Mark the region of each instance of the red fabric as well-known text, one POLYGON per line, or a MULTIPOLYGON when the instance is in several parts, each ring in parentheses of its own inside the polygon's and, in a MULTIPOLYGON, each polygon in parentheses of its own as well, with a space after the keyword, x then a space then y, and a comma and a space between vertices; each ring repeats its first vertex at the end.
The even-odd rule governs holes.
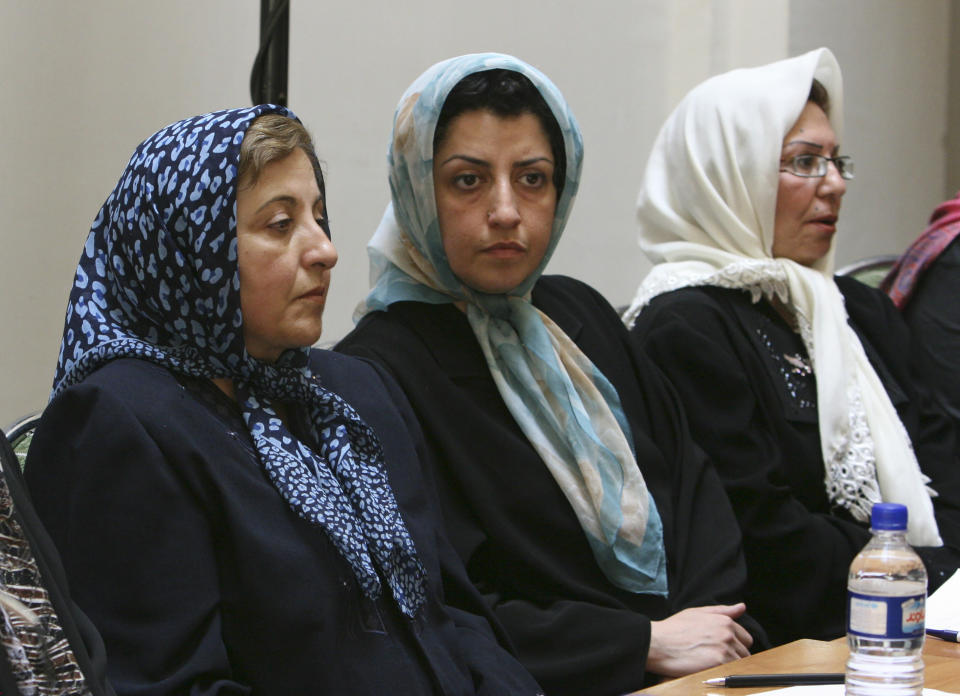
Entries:
POLYGON ((901 310, 907 305, 913 292, 923 273, 936 259, 960 232, 960 192, 957 196, 942 203, 933 211, 927 228, 902 255, 880 286, 891 298, 896 306, 901 310))

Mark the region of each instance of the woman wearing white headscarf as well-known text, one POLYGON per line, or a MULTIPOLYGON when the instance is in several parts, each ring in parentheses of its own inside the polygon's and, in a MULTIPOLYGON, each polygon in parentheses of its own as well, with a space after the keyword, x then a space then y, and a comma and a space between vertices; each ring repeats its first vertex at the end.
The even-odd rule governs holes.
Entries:
POLYGON ((960 476, 953 432, 908 369, 909 335, 885 296, 852 280, 833 277, 835 232, 841 201, 853 172, 852 159, 838 155, 842 126, 842 83, 838 64, 828 49, 820 49, 795 58, 714 77, 692 90, 668 119, 653 147, 638 204, 642 248, 655 263, 625 316, 635 342, 663 368, 678 389, 688 411, 694 437, 715 461, 742 526, 750 580, 748 600, 776 643, 799 637, 833 637, 843 633, 845 580, 850 560, 867 541, 870 508, 881 499, 909 506, 909 541, 921 550, 934 588, 957 566, 960 543, 960 476))
POLYGON ((736 525, 715 474, 689 440, 683 415, 669 386, 647 359, 636 360, 616 313, 596 292, 571 278, 540 276, 564 228, 579 181, 582 147, 579 129, 559 90, 539 71, 509 55, 465 55, 433 66, 406 91, 396 112, 389 162, 392 202, 369 246, 374 287, 359 310, 364 319, 337 349, 379 360, 396 377, 422 424, 434 463, 447 529, 469 572, 517 647, 519 657, 549 694, 619 694, 638 689, 662 675, 680 675, 744 655, 753 640, 735 618, 757 632, 739 600, 744 578, 736 525))

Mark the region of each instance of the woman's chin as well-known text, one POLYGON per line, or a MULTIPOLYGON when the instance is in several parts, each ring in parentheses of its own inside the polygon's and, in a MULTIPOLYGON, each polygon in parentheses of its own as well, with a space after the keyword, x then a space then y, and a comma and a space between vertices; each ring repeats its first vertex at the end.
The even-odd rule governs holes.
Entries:
POLYGON ((272 337, 258 336, 246 336, 246 349, 249 355, 257 359, 269 362, 274 362, 285 352, 289 350, 296 350, 313 346, 320 341, 322 333, 322 325, 318 320, 314 325, 285 332, 281 335, 272 337))
POLYGON ((512 274, 487 274, 482 276, 477 276, 465 281, 465 284, 473 290, 481 293, 490 294, 508 294, 517 288, 526 278, 526 276, 516 277, 512 274))

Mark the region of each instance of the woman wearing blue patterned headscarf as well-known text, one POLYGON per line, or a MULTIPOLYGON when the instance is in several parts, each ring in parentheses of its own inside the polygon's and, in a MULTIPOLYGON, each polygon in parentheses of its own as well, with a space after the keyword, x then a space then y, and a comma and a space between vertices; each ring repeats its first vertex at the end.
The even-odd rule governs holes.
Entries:
MULTIPOLYGON (((437 522, 419 477, 419 432, 390 379, 371 364, 309 348, 320 336, 323 309, 336 254, 330 235, 322 175, 308 135, 291 112, 279 107, 262 106, 207 114, 172 124, 141 143, 91 228, 71 294, 52 397, 30 451, 26 474, 39 510, 62 553, 79 603, 99 626, 108 648, 111 677, 119 694, 340 693, 532 694, 539 691, 530 676, 500 647, 483 618, 443 605, 440 577, 466 588, 458 562, 437 539, 437 522)), ((483 606, 468 593, 458 594, 467 608, 483 606)))
POLYGON ((682 415, 666 383, 644 362, 636 362, 616 313, 594 290, 569 278, 541 276, 563 230, 578 186, 583 150, 579 128, 559 90, 539 71, 509 55, 481 54, 451 59, 431 67, 407 89, 397 109, 389 158, 392 200, 369 246, 373 289, 358 309, 359 325, 337 348, 381 361, 397 378, 418 415, 433 450, 448 529, 475 584, 484 591, 518 647, 520 657, 550 693, 616 694, 640 688, 651 674, 682 674, 746 654, 753 638, 733 620, 743 614, 742 604, 681 611, 694 606, 737 601, 745 578, 735 524, 718 483, 689 444, 682 415), (709 646, 698 649, 675 638, 695 624, 709 646))

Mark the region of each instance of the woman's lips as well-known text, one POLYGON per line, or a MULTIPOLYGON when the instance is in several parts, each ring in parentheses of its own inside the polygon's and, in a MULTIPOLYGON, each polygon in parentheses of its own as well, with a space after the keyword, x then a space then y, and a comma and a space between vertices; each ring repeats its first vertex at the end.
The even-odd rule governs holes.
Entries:
POLYGON ((484 252, 498 258, 510 258, 525 253, 526 249, 523 245, 518 242, 511 241, 495 243, 483 249, 484 252))
POLYGON ((298 299, 302 299, 322 301, 325 297, 327 287, 319 287, 300 295, 298 299))
POLYGON ((835 232, 837 219, 839 219, 835 216, 826 216, 821 218, 813 219, 808 223, 815 225, 824 231, 835 232))

